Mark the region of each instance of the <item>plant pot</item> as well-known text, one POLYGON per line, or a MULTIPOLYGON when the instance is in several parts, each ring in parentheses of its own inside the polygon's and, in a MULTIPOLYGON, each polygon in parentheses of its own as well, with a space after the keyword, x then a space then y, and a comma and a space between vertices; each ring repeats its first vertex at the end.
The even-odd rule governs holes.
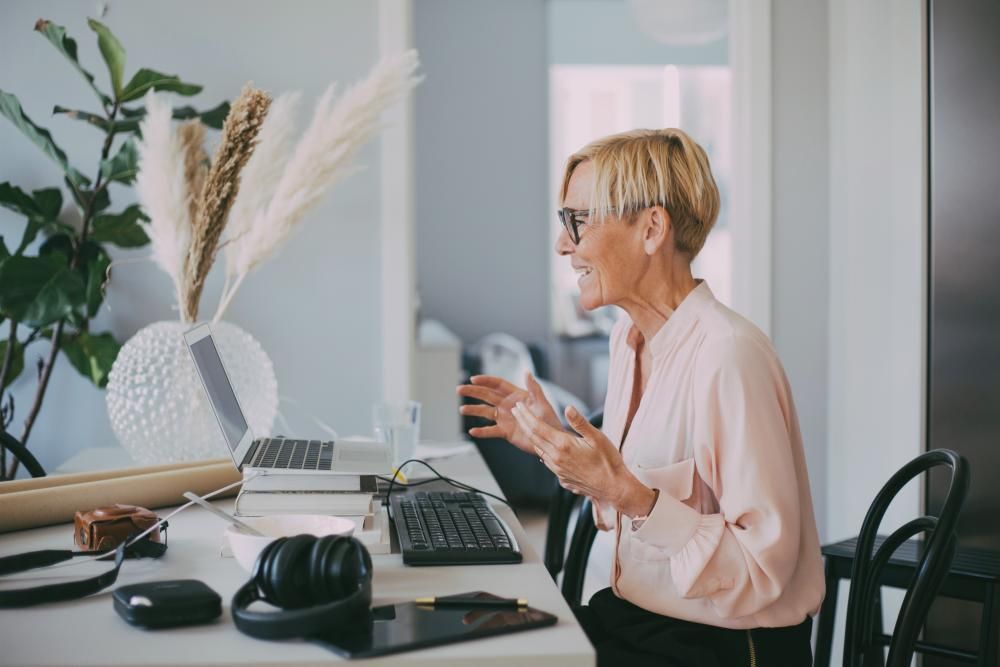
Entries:
MULTIPOLYGON (((113 430, 119 441, 137 463, 152 464, 221 457, 227 455, 228 445, 210 408, 205 390, 196 372, 183 336, 193 325, 175 321, 153 323, 137 332, 121 349, 110 373, 106 392, 108 411, 113 430)), ((255 435, 269 434, 277 413, 278 399, 276 378, 271 361, 257 340, 234 324, 221 322, 212 326, 213 337, 248 422, 255 435)))

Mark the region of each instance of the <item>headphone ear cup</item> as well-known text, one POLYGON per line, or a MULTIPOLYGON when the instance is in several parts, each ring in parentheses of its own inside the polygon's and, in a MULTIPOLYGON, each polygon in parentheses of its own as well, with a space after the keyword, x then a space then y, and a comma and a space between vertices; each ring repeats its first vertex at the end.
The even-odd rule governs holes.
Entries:
POLYGON ((311 535, 302 534, 289 538, 271 551, 263 562, 261 572, 264 582, 260 587, 265 594, 265 600, 277 606, 287 609, 296 609, 309 605, 312 600, 310 590, 310 577, 304 559, 309 553, 317 538, 311 535))
POLYGON ((274 594, 268 578, 265 573, 270 568, 269 563, 273 553, 282 544, 287 541, 287 537, 281 537, 267 544, 257 556, 251 576, 252 581, 260 593, 262 599, 269 600, 273 599, 274 594))
POLYGON ((355 592, 361 587, 370 586, 372 566, 370 556, 366 548, 356 539, 352 537, 345 537, 340 540, 334 567, 331 572, 341 596, 345 597, 355 592))
POLYGON ((331 583, 331 578, 328 573, 334 558, 337 536, 326 536, 319 539, 314 545, 311 553, 309 565, 311 592, 314 604, 320 604, 340 599, 342 595, 331 583))

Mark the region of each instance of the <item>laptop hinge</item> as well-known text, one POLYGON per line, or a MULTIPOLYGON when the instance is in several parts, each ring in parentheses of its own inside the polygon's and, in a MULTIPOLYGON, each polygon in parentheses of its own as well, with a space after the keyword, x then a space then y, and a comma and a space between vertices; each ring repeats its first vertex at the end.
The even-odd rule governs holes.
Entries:
POLYGON ((252 462, 254 458, 255 453, 262 443, 262 439, 257 439, 252 442, 251 446, 248 450, 241 464, 241 468, 249 466, 252 462))

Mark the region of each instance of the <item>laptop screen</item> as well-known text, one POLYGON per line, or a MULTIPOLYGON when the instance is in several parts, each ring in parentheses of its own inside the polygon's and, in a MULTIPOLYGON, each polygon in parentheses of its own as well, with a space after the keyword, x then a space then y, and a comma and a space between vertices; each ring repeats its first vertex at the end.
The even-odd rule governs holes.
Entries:
POLYGON ((197 369, 202 378, 215 413, 231 450, 235 451, 248 428, 246 422, 220 358, 212 337, 208 335, 189 346, 197 369))

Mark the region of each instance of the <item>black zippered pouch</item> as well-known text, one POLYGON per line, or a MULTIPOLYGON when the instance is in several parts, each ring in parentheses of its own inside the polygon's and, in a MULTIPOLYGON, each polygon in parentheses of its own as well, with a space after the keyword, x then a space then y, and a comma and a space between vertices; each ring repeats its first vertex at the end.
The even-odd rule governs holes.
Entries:
POLYGON ((188 579, 149 582, 118 587, 113 593, 114 609, 129 624, 145 628, 160 628, 207 623, 219 617, 222 611, 220 596, 202 581, 188 579))

